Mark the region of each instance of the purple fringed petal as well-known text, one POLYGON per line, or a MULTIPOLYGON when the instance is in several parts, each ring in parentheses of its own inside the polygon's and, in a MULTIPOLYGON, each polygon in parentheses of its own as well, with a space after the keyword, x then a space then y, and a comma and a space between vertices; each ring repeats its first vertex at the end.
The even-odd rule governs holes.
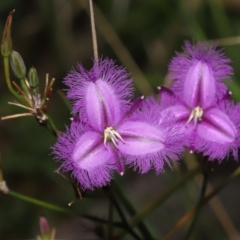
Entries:
POLYGON ((177 53, 177 56, 173 58, 170 64, 169 69, 170 73, 169 75, 170 79, 174 80, 172 87, 174 93, 180 97, 184 94, 187 99, 186 100, 193 108, 193 103, 196 100, 190 100, 196 98, 196 95, 192 96, 191 94, 197 92, 199 87, 200 87, 200 92, 201 102, 208 106, 212 103, 213 99, 217 100, 222 98, 223 95, 226 91, 226 87, 223 83, 224 80, 228 79, 231 74, 232 76, 233 70, 229 65, 230 61, 224 54, 221 50, 216 50, 216 45, 209 45, 205 42, 199 43, 195 46, 191 45, 187 40, 184 46, 184 53, 177 53), (215 87, 211 88, 214 83, 215 87), (200 83, 201 87, 198 84, 200 83), (208 105, 208 101, 210 102, 208 105))
POLYGON ((169 159, 177 161, 183 149, 184 142, 182 139, 183 135, 182 128, 176 122, 176 120, 170 112, 161 113, 159 103, 153 98, 147 98, 144 102, 140 110, 135 112, 130 119, 126 121, 118 127, 118 131, 123 138, 124 142, 119 142, 118 147, 120 153, 124 156, 126 163, 134 166, 134 169, 139 169, 140 173, 145 173, 153 167, 156 169, 156 172, 162 172, 165 161, 170 165, 169 159))
POLYGON ((83 169, 90 170, 95 167, 107 163, 114 155, 110 148, 106 148, 103 143, 103 138, 99 133, 92 131, 88 131, 82 135, 77 141, 75 145, 75 147, 72 154, 72 159, 75 163, 78 166, 83 169))
POLYGON ((171 112, 178 121, 183 121, 185 125, 189 117, 190 113, 189 109, 185 106, 182 104, 177 104, 172 106, 165 108, 167 109, 164 109, 162 113, 167 112, 171 112))
POLYGON ((104 131, 107 126, 112 126, 119 122, 123 114, 120 111, 120 102, 117 97, 111 85, 99 78, 95 83, 90 82, 86 90, 85 102, 86 102, 86 116, 89 122, 93 129, 100 131, 104 131))
POLYGON ((203 117, 203 123, 199 124, 196 134, 193 141, 194 146, 196 150, 202 152, 205 156, 209 156, 209 160, 218 159, 216 160, 222 161, 226 157, 233 155, 234 159, 238 159, 238 149, 240 145, 239 135, 240 125, 240 104, 234 105, 234 103, 230 101, 223 101, 221 104, 210 110, 206 112, 207 121, 203 117))
POLYGON ((217 142, 222 144, 235 141, 236 136, 237 132, 236 128, 232 122, 226 114, 220 110, 216 108, 213 108, 204 113, 204 115, 202 121, 198 123, 197 131, 199 136, 213 142, 217 142))
POLYGON ((136 155, 140 153, 142 154, 146 154, 156 152, 161 150, 164 148, 165 136, 164 136, 162 131, 151 125, 143 122, 129 121, 125 121, 118 129, 118 131, 121 136, 124 140, 124 142, 120 142, 118 146, 118 148, 121 152, 125 154, 136 155))
POLYGON ((59 169, 65 172, 69 171, 72 172, 73 177, 77 179, 83 189, 93 189, 96 187, 101 187, 108 184, 110 181, 112 176, 112 172, 116 169, 115 162, 115 157, 112 149, 106 149, 102 143, 100 146, 99 142, 102 141, 102 136, 95 132, 88 130, 83 124, 74 121, 64 134, 63 133, 58 137, 57 142, 52 148, 56 160, 60 160, 62 163, 59 169))
POLYGON ((164 111, 169 112, 171 112, 177 120, 179 122, 183 122, 183 124, 186 124, 191 112, 191 109, 188 107, 181 101, 177 98, 171 90, 164 87, 159 87, 160 91, 159 91, 161 98, 160 96, 161 102, 162 113, 163 115, 164 111))
MULTIPOLYGON (((64 82, 69 88, 67 94, 68 99, 72 100, 73 106, 73 113, 75 114, 79 113, 82 119, 86 119, 87 115, 87 120, 91 119, 91 124, 93 128, 102 130, 103 120, 103 112, 101 109, 104 103, 107 109, 109 121, 118 121, 120 112, 122 116, 127 112, 130 104, 129 98, 133 96, 133 90, 132 81, 129 77, 129 75, 124 68, 120 67, 114 65, 114 61, 107 59, 94 62, 94 65, 92 69, 88 71, 83 68, 82 65, 78 65, 78 71, 73 70, 65 77, 64 82), (98 120, 99 114, 101 115, 100 120, 98 120), (113 104, 116 109, 114 110, 113 104)), ((118 122, 109 122, 109 124, 115 125, 118 122)))
POLYGON ((184 82, 183 91, 183 99, 186 104, 190 107, 193 108, 197 106, 201 106, 203 108, 209 107, 214 101, 215 99, 216 89, 216 85, 212 70, 211 69, 207 64, 201 61, 196 61, 193 65, 189 70, 187 74, 184 82))

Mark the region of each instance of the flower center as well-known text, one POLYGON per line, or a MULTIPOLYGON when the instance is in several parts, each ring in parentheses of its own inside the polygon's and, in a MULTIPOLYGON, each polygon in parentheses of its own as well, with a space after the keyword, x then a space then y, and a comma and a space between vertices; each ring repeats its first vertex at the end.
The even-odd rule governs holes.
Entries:
POLYGON ((124 142, 123 138, 121 136, 118 132, 113 129, 113 127, 107 127, 104 131, 104 144, 106 148, 106 144, 108 140, 109 141, 112 142, 115 147, 117 147, 117 144, 119 139, 123 142, 124 142))
POLYGON ((196 107, 192 110, 190 115, 188 119, 186 124, 190 123, 192 121, 194 122, 194 126, 196 126, 197 122, 202 120, 202 117, 204 113, 203 109, 199 106, 196 107))

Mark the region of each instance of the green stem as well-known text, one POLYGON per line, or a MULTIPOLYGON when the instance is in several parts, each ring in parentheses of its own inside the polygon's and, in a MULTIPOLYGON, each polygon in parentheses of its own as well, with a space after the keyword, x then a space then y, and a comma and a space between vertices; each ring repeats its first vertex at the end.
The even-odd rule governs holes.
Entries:
POLYGON ((108 226, 107 239, 112 239, 113 235, 113 223, 112 225, 113 221, 113 205, 111 201, 109 201, 109 207, 108 222, 108 226))
MULTIPOLYGON (((151 213, 158 207, 168 199, 175 191, 177 189, 183 185, 186 182, 195 176, 195 174, 199 172, 200 170, 200 166, 197 167, 189 172, 183 177, 178 181, 174 183, 171 187, 161 194, 155 199, 147 205, 140 211, 129 220, 129 223, 130 227, 133 227, 138 224, 146 217, 151 213)), ((127 233, 125 232, 121 232, 119 236, 120 237, 124 236, 127 233)))
MULTIPOLYGON (((240 167, 238 167, 234 172, 223 181, 206 197, 202 200, 200 206, 199 204, 199 208, 203 207, 209 201, 216 195, 228 184, 234 179, 238 176, 240 175, 240 167)), ((185 224, 196 214, 197 210, 197 208, 195 207, 188 212, 181 218, 178 221, 164 236, 159 238, 159 240, 167 240, 180 228, 185 224)))
POLYGON ((112 202, 116 209, 118 213, 120 218, 121 218, 125 231, 126 231, 134 237, 134 239, 140 240, 141 239, 133 230, 129 225, 121 208, 120 207, 120 206, 117 201, 111 189, 112 188, 108 188, 108 195, 111 202, 112 202))
POLYGON ((28 96, 29 92, 26 85, 25 80, 25 78, 21 78, 23 79, 20 79, 20 81, 22 89, 26 96, 28 96))
MULTIPOLYGON (((136 210, 134 208, 123 192, 119 185, 118 185, 116 181, 112 181, 112 184, 121 203, 125 208, 131 216, 133 216, 137 214, 136 210)), ((150 232, 142 220, 138 225, 138 228, 144 238, 149 240, 153 239, 153 238, 150 232)))
POLYGON ((56 127, 53 120, 52 119, 48 114, 47 116, 48 118, 46 127, 56 138, 58 136, 59 132, 59 131, 56 127))
POLYGON ((158 207, 168 199, 175 191, 177 189, 183 185, 186 182, 192 178, 200 171, 200 167, 199 166, 189 172, 183 177, 178 181, 176 182, 169 188, 161 194, 155 199, 146 206, 133 217, 129 222, 130 226, 134 226, 140 222, 140 221, 151 213, 158 207))
MULTIPOLYGON (((104 224, 107 224, 107 221, 104 219, 88 215, 89 214, 79 213, 75 211, 69 210, 65 208, 55 205, 33 198, 30 197, 16 192, 11 190, 9 191, 9 195, 19 199, 30 203, 36 205, 49 209, 59 212, 63 213, 80 217, 97 222, 104 224)), ((123 227, 122 224, 117 222, 113 224, 115 225, 113 226, 122 228, 123 227)))
POLYGON ((60 97, 63 102, 69 111, 71 111, 72 108, 70 103, 67 99, 65 94, 64 94, 62 90, 58 89, 57 89, 56 93, 57 91, 57 93, 60 97))
POLYGON ((190 226, 187 232, 185 239, 186 240, 190 239, 192 233, 195 227, 197 219, 199 215, 201 209, 201 205, 204 198, 206 192, 208 179, 208 175, 206 174, 204 174, 203 183, 202 182, 201 192, 198 203, 196 207, 196 211, 194 217, 190 226))
POLYGON ((18 101, 22 103, 22 99, 19 95, 13 88, 11 82, 10 76, 9 65, 9 57, 3 57, 4 66, 5 78, 9 91, 18 99, 18 101))

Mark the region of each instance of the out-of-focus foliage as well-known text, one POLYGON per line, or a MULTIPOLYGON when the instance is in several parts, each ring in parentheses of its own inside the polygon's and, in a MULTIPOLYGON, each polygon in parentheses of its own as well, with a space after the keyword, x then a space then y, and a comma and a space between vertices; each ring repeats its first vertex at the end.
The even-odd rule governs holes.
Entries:
MULTIPOLYGON (((230 57, 235 71, 234 82, 231 86, 235 99, 240 101, 240 39, 224 39, 240 36, 240 2, 232 0, 117 0, 99 0, 94 2, 98 9, 95 15, 100 56, 113 58, 120 64, 127 66, 133 77, 138 82, 139 72, 130 64, 128 57, 121 59, 122 48, 113 49, 110 44, 118 46, 116 41, 111 42, 112 33, 100 19, 104 17, 121 40, 153 89, 164 83, 167 73, 168 64, 175 51, 181 51, 181 47, 185 38, 194 42, 201 40, 219 40, 220 44, 225 45, 226 55, 230 57)), ((37 69, 42 90, 44 86, 46 73, 56 78, 51 106, 49 111, 59 130, 64 131, 65 127, 70 121, 70 111, 57 91, 65 88, 62 83, 62 79, 71 68, 76 66, 77 62, 81 62, 85 67, 91 67, 93 57, 90 22, 84 7, 87 1, 83 0, 9 0, 0 2, 0 33, 3 33, 4 24, 9 12, 15 9, 12 27, 13 49, 20 53, 24 60, 27 69, 33 66, 37 69)), ((55 173, 58 164, 52 161, 49 147, 55 142, 55 138, 37 123, 32 116, 0 122, 0 150, 2 155, 4 175, 8 183, 9 188, 30 196, 59 205, 64 206, 75 197, 69 184, 55 173)), ((38 222, 39 216, 45 215, 53 227, 57 227, 57 238, 74 239, 97 239, 97 232, 100 237, 103 230, 101 225, 92 224, 88 221, 47 210, 7 196, 0 195, 0 239, 27 239, 35 237, 38 232, 38 222)), ((183 162, 178 172, 167 169, 165 174, 155 176, 154 171, 143 176, 127 171, 124 177, 116 176, 116 180, 120 182, 124 190, 138 210, 149 200, 165 189, 178 178, 178 173, 184 170, 183 162)), ((187 187, 176 192, 172 198, 146 220, 150 228, 156 236, 163 234, 180 218, 185 211, 195 204, 198 194, 198 188, 193 181, 187 187)), ((227 239, 227 235, 210 209, 203 209, 197 230, 197 239, 227 239)), ((238 228, 240 219, 236 211, 240 198, 239 179, 219 195, 229 215, 238 228)), ((80 202, 76 202, 72 208, 79 211, 84 210, 99 216, 107 217, 107 199, 84 199, 80 202)), ((6 103, 12 100, 12 95, 8 92, 4 77, 2 61, 0 67, 0 115, 5 116, 23 111, 15 106, 10 106, 6 103)), ((229 161, 217 167, 212 184, 227 175, 237 164, 229 161)), ((181 239, 179 235, 172 239, 181 239)), ((143 94, 139 89, 136 94, 143 94)))

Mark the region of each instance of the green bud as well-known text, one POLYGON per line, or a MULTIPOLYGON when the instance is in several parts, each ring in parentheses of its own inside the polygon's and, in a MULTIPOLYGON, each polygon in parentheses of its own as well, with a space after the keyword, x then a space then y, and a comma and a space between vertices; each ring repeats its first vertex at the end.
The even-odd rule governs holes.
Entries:
POLYGON ((28 78, 29 84, 31 88, 37 88, 39 84, 39 80, 36 69, 33 67, 31 67, 28 73, 28 78))
POLYGON ((26 68, 23 60, 21 56, 18 52, 14 51, 13 50, 10 57, 10 61, 12 69, 14 73, 17 78, 21 79, 25 78, 26 72, 26 68))
POLYGON ((11 30, 12 18, 15 11, 16 10, 14 10, 10 12, 6 21, 3 36, 1 46, 1 53, 3 57, 9 57, 12 51, 12 47, 11 30))

